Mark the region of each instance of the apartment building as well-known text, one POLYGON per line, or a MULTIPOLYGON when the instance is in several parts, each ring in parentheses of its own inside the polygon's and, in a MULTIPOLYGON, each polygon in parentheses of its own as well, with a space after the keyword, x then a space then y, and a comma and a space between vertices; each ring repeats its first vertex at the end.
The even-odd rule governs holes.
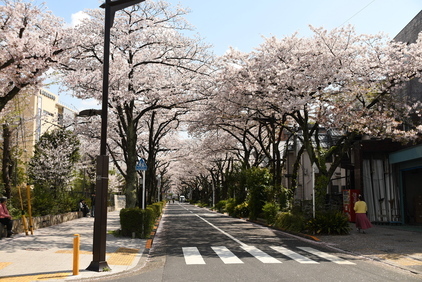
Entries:
POLYGON ((59 102, 59 96, 45 89, 39 89, 34 93, 21 95, 13 101, 15 112, 20 114, 19 119, 15 121, 15 125, 19 125, 16 132, 12 138, 24 152, 23 157, 26 162, 32 155, 34 146, 43 133, 63 126, 68 127, 69 121, 73 120, 76 116, 77 112, 59 102))

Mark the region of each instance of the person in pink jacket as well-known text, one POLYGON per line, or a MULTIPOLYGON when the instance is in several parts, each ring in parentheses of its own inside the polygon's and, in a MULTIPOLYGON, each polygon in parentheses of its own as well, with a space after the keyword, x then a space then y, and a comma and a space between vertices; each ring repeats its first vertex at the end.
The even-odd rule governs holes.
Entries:
POLYGON ((11 237, 13 233, 12 230, 13 225, 13 221, 9 212, 7 208, 7 198, 5 197, 1 197, 0 200, 0 223, 7 226, 7 237, 11 237))
POLYGON ((360 233, 361 228, 364 234, 365 232, 364 230, 372 227, 372 225, 368 218, 366 214, 367 210, 367 205, 365 201, 363 201, 363 199, 362 195, 358 195, 358 200, 355 204, 354 206, 354 210, 356 214, 356 225, 357 231, 359 231, 360 233))

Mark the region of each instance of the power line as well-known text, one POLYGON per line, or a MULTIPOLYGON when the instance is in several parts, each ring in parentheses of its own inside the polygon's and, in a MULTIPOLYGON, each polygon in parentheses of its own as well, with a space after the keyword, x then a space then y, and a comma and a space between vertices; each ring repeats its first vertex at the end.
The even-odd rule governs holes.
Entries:
POLYGON ((338 27, 345 25, 343 24, 345 24, 353 18, 360 13, 374 2, 377 0, 373 0, 365 6, 349 18, 338 27))

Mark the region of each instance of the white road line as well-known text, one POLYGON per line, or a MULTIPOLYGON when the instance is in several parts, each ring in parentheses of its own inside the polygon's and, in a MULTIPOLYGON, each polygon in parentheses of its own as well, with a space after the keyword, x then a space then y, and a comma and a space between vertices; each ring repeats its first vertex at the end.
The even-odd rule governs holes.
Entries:
POLYGON ((242 246, 243 247, 248 245, 244 243, 234 237, 221 229, 216 226, 210 222, 200 216, 196 214, 195 214, 196 216, 205 222, 225 235, 236 242, 242 246))
POLYGON ((186 264, 190 265, 205 264, 205 262, 202 257, 199 251, 196 247, 182 247, 185 259, 186 264))
POLYGON ((255 247, 251 246, 242 246, 243 249, 248 252, 252 255, 259 260, 264 263, 280 263, 282 262, 278 260, 264 252, 255 247))
POLYGON ((243 264, 243 262, 227 248, 223 246, 213 246, 211 247, 214 251, 220 258, 225 264, 243 264))
POLYGON ((320 251, 317 250, 313 248, 307 247, 298 247, 298 248, 315 255, 322 258, 326 259, 333 262, 337 264, 351 265, 355 265, 355 263, 348 261, 333 255, 320 251))
MULTIPOLYGON (((246 246, 248 245, 244 243, 239 240, 226 232, 221 229, 205 219, 197 214, 194 215, 196 216, 211 226, 225 235, 234 241, 242 246, 246 246)), ((184 209, 189 211, 186 207, 182 206, 184 209)), ((192 211, 189 212, 193 213, 192 211)))
POLYGON ((300 263, 305 264, 317 264, 319 263, 306 257, 295 252, 284 247, 278 246, 271 246, 272 249, 300 263))

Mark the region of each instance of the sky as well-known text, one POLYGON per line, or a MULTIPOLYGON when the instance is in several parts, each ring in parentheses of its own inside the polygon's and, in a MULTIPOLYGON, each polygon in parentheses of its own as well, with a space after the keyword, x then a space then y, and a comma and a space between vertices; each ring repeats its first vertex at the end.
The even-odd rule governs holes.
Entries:
MULTIPOLYGON (((243 52, 250 52, 264 42, 263 38, 274 36, 281 38, 298 32, 300 36, 311 36, 309 25, 316 27, 322 27, 329 30, 350 24, 354 26, 357 33, 362 34, 376 34, 381 32, 392 38, 402 30, 422 9, 422 0, 283 0, 214 0, 210 1, 198 0, 166 0, 173 5, 178 4, 192 11, 185 17, 189 23, 193 25, 205 42, 212 45, 213 52, 218 56, 223 55, 229 47, 233 47, 243 52)), ((106 0, 35 0, 36 3, 44 2, 46 7, 55 15, 61 17, 69 24, 78 19, 84 9, 95 9, 106 0)), ((49 88, 53 93, 58 94, 62 103, 78 110, 96 107, 91 101, 87 103, 73 98, 68 93, 57 93, 59 88, 54 86, 49 88)))

